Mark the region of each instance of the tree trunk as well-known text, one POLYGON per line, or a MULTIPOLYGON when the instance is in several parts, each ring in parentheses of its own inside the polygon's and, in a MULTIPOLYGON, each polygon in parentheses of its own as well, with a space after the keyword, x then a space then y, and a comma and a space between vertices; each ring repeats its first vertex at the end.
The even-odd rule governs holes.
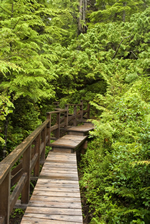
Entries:
POLYGON ((79 3, 79 15, 78 30, 78 34, 83 33, 85 33, 87 29, 85 22, 86 15, 87 5, 87 0, 80 0, 79 3))
POLYGON ((9 121, 9 117, 7 114, 6 120, 4 122, 4 136, 5 144, 3 148, 3 159, 6 157, 7 153, 7 142, 8 128, 9 121))
MULTIPOLYGON (((125 9, 123 12, 123 22, 125 22, 126 13, 125 9)), ((124 8, 125 7, 127 3, 125 1, 123 4, 124 8)))

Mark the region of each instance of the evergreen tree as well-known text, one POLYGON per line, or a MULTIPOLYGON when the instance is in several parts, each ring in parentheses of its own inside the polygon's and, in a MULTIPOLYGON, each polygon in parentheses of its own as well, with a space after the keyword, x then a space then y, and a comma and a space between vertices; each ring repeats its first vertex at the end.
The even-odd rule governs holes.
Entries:
POLYGON ((149 0, 148 1, 140 0, 132 1, 134 0, 109 0, 105 1, 101 0, 97 0, 96 3, 97 8, 98 10, 94 12, 91 13, 90 18, 92 22, 108 22, 113 21, 111 22, 122 21, 124 22, 129 20, 132 14, 139 12, 141 12, 146 9, 149 5, 150 4, 149 0))

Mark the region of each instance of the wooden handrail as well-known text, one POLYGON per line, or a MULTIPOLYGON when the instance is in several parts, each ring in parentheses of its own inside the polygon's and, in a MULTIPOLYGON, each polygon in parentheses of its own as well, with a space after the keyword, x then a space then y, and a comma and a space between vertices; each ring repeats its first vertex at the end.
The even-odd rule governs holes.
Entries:
POLYGON ((77 119, 80 118, 82 119, 84 114, 87 113, 87 118, 89 113, 89 107, 88 105, 87 110, 83 110, 83 101, 79 104, 67 104, 65 109, 59 109, 58 107, 56 111, 47 112, 47 119, 34 131, 19 145, 3 160, 0 163, 0 223, 3 221, 4 224, 9 224, 9 216, 21 192, 22 197, 20 201, 24 204, 27 204, 29 200, 30 186, 30 176, 33 169, 34 171, 34 176, 37 177, 39 176, 40 164, 40 158, 42 161, 44 164, 45 156, 45 149, 46 145, 50 145, 51 136, 51 132, 56 131, 55 135, 56 139, 60 137, 60 128, 65 128, 69 125, 67 124, 72 121, 75 126, 77 123, 77 119), (52 121, 52 117, 55 113, 56 117, 56 125, 51 126, 52 121), (73 114, 69 115, 69 107, 74 105, 74 110, 73 114), (17 184, 12 193, 10 193, 11 186, 15 186, 13 185, 17 184), (17 161, 21 161, 13 170, 12 168, 17 161), (79 105, 79 111, 76 110, 79 105), (60 116, 63 115, 63 117, 60 116))

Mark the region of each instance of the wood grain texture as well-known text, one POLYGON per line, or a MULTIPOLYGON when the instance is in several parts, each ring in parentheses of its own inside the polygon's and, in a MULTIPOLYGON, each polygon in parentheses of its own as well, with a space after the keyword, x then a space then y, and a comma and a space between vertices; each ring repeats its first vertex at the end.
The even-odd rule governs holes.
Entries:
POLYGON ((42 214, 41 215, 40 210, 38 210, 38 214, 36 213, 37 214, 31 213, 25 213, 24 217, 29 217, 42 218, 48 221, 49 220, 64 221, 77 222, 82 223, 82 218, 81 216, 77 216, 63 215, 58 215, 42 214))
POLYGON ((23 218, 21 224, 31 223, 45 223, 43 224, 50 223, 57 224, 57 223, 61 224, 67 223, 65 224, 73 223, 71 224, 78 223, 83 223, 82 218, 82 214, 80 194, 78 178, 77 164, 76 159, 76 153, 69 154, 62 152, 50 152, 46 160, 34 190, 23 218))
POLYGON ((51 144, 52 148, 54 147, 59 148, 63 148, 74 149, 78 147, 84 142, 87 137, 88 136, 82 136, 70 135, 66 135, 62 137, 51 144))
POLYGON ((54 220, 48 220, 41 218, 35 218, 35 217, 33 218, 29 216, 28 217, 24 217, 21 223, 24 224, 80 224, 83 222, 76 222, 62 221, 58 220, 60 221, 54 220))

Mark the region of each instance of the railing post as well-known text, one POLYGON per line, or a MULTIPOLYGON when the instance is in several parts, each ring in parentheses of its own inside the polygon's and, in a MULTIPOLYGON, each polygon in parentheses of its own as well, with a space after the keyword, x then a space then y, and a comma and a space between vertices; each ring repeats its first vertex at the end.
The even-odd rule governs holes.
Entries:
POLYGON ((75 127, 77 124, 77 107, 78 106, 74 105, 74 123, 73 121, 75 127))
POLYGON ((49 113, 47 113, 47 119, 49 119, 49 123, 47 125, 47 131, 48 139, 46 143, 46 144, 50 144, 51 134, 51 114, 49 113))
POLYGON ((83 118, 83 101, 81 99, 80 104, 81 104, 80 107, 81 120, 82 122, 83 118))
POLYGON ((60 138, 60 113, 61 112, 57 113, 57 119, 58 129, 56 131, 56 137, 57 139, 60 138))
POLYGON ((87 103, 87 119, 90 119, 90 105, 91 104, 87 103))
POLYGON ((30 192, 30 167, 31 151, 31 146, 29 146, 26 150, 23 155, 22 168, 23 166, 23 172, 26 172, 27 174, 27 180, 24 186, 21 197, 21 203, 24 204, 28 204, 29 200, 30 192))
POLYGON ((2 183, 0 185, 0 216, 3 217, 4 217, 4 224, 9 224, 10 207, 10 189, 11 175, 10 171, 9 171, 2 183))
POLYGON ((39 154, 38 155, 38 158, 36 164, 35 165, 34 172, 34 176, 37 177, 39 176, 40 166, 40 137, 41 137, 39 134, 35 141, 35 153, 39 154))
POLYGON ((66 112, 65 113, 65 127, 69 126, 68 125, 68 115, 69 111, 69 107, 66 103, 65 108, 66 112))
POLYGON ((43 149, 41 155, 41 163, 44 164, 45 160, 45 154, 46 140, 46 127, 42 130, 41 137, 41 145, 43 143, 44 144, 43 149))

